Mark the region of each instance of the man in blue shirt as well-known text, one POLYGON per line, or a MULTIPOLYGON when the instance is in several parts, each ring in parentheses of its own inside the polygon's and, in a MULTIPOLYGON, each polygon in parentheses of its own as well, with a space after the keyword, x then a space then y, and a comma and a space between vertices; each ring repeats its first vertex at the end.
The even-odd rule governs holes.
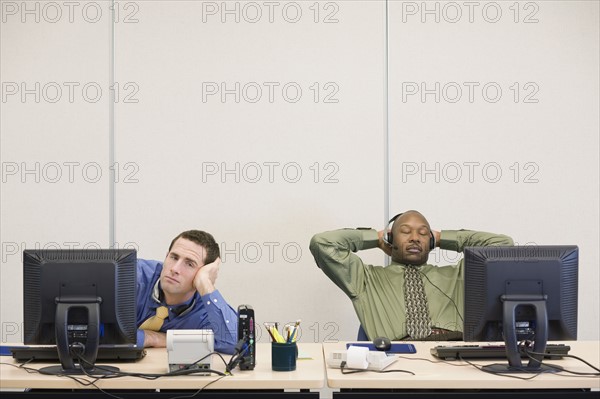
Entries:
POLYGON ((190 230, 180 234, 172 241, 164 263, 157 261, 138 259, 137 270, 137 322, 138 326, 137 345, 147 347, 166 347, 166 331, 170 329, 210 329, 214 332, 216 352, 232 353, 237 340, 237 313, 227 303, 215 286, 220 264, 220 253, 218 245, 210 234, 202 231, 190 230), (162 306, 168 309, 158 331, 146 330, 148 323, 143 323, 157 314, 157 308, 162 306))

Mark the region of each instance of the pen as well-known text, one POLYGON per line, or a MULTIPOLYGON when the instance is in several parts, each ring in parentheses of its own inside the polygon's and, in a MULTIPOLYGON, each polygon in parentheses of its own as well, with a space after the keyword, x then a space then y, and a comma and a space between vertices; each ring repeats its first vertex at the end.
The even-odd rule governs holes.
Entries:
POLYGON ((296 333, 300 324, 301 320, 299 320, 301 319, 297 320, 294 326, 291 334, 288 340, 289 343, 294 342, 295 342, 296 336, 297 335, 296 333))
POLYGON ((276 342, 276 339, 270 330, 270 328, 266 322, 265 321, 264 325, 267 331, 271 337, 272 341, 272 342, 276 342))

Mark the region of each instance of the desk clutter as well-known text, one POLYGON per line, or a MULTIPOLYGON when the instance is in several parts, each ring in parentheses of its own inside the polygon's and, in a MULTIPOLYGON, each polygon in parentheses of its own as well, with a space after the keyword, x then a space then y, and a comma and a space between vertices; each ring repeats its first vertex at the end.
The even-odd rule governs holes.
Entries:
MULTIPOLYGON (((329 356, 335 352, 347 353, 347 345, 355 342, 339 341, 324 343, 304 342, 299 346, 300 354, 294 371, 272 371, 271 358, 272 341, 257 343, 257 367, 251 371, 235 371, 230 375, 197 375, 207 370, 193 373, 189 370, 168 374, 177 378, 163 378, 167 357, 166 348, 148 348, 146 357, 135 363, 123 362, 117 363, 125 373, 116 378, 99 378, 95 376, 78 376, 76 380, 32 372, 34 368, 40 367, 39 363, 19 364, 7 354, 0 365, 0 396, 4 399, 10 399, 12 392, 5 392, 10 389, 22 390, 30 388, 40 390, 91 388, 83 385, 93 381, 102 390, 112 389, 139 395, 135 390, 143 390, 142 397, 170 397, 214 389, 232 392, 230 396, 241 397, 246 393, 264 397, 270 396, 284 397, 288 392, 296 394, 298 389, 303 389, 314 399, 329 397, 330 389, 339 389, 355 395, 358 389, 368 390, 364 397, 375 397, 379 394, 412 395, 423 393, 442 397, 446 394, 457 396, 478 392, 482 398, 491 390, 509 397, 522 397, 524 392, 545 391, 534 396, 570 399, 575 396, 597 399, 600 380, 589 367, 574 358, 551 359, 565 371, 554 373, 545 373, 536 378, 530 373, 520 378, 492 374, 479 370, 487 361, 473 360, 473 366, 464 361, 443 361, 431 355, 432 342, 410 342, 416 347, 416 353, 394 354, 396 361, 381 371, 367 369, 357 371, 347 365, 342 369, 341 360, 349 361, 347 357, 338 360, 340 367, 328 366, 329 356), (303 352, 310 355, 310 359, 300 360, 303 352), (167 393, 177 389, 178 393, 167 393)), ((571 348, 570 353, 585 360, 598 367, 599 341, 572 341, 564 343, 571 348)), ((223 364, 219 356, 213 355, 213 368, 223 372, 223 364)), ((455 345, 454 341, 433 344, 455 345)), ((384 355, 384 351, 377 351, 379 357, 384 355)), ((333 398, 342 399, 341 395, 336 394, 333 398)))
POLYGON ((284 325, 284 327, 281 333, 279 331, 279 323, 273 323, 265 322, 264 325, 272 340, 271 347, 271 351, 272 371, 292 371, 296 370, 296 362, 298 358, 298 350, 297 343, 298 331, 301 320, 297 320, 294 324, 289 323, 284 325))
POLYGON ((168 372, 173 372, 186 369, 206 370, 205 374, 199 371, 198 375, 209 375, 212 368, 212 354, 214 350, 214 334, 212 330, 204 329, 200 329, 194 330, 188 329, 186 330, 168 330, 166 337, 166 347, 168 355, 168 372))
POLYGON ((384 352, 371 350, 367 347, 350 345, 345 351, 333 351, 329 353, 326 360, 329 368, 340 368, 344 367, 355 370, 366 370, 379 371, 383 370, 397 360, 397 356, 393 355, 389 355, 384 352))

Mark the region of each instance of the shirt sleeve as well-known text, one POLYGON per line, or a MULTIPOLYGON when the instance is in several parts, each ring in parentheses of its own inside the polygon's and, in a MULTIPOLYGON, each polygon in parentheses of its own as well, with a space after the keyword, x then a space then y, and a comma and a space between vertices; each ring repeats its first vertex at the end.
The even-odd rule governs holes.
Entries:
POLYGON ((215 351, 223 353, 232 354, 237 341, 238 316, 231 306, 230 307, 217 289, 211 293, 201 297, 207 315, 208 327, 213 330, 215 339, 215 351))
POLYGON ((512 238, 505 235, 468 230, 442 230, 440 238, 440 248, 459 252, 463 252, 463 249, 468 246, 510 246, 514 245, 512 238))
POLYGON ((145 333, 144 330, 138 329, 137 331, 137 335, 136 344, 138 347, 143 348, 144 346, 145 337, 145 333))
MULTIPOLYGON (((155 276, 156 270, 160 262, 152 260, 147 260, 139 258, 137 260, 137 275, 136 298, 137 305, 136 313, 137 325, 139 326, 144 320, 146 308, 150 299, 150 293, 153 288, 153 279, 155 276)), ((139 347, 144 347, 145 334, 144 330, 138 329, 137 332, 136 345, 139 347)))
POLYGON ((376 248, 379 240, 376 231, 371 229, 367 230, 359 229, 343 229, 316 234, 311 240, 310 245, 310 250, 319 268, 341 289, 351 298, 358 296, 364 289, 365 281, 365 273, 366 267, 361 258, 354 253, 360 250, 376 248))

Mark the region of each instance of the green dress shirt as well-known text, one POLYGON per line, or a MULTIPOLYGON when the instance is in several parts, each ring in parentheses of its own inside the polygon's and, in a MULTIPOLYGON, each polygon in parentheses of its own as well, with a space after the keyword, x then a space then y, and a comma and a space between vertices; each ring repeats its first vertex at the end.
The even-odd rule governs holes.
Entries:
MULTIPOLYGON (((334 283, 346 293, 351 300, 359 320, 370 340, 382 336, 395 340, 406 339, 407 335, 405 319, 404 280, 405 265, 393 262, 388 267, 367 265, 354 252, 378 247, 378 236, 376 230, 352 229, 342 229, 318 234, 311 239, 310 249, 318 266, 334 283)), ((454 331, 463 331, 464 285, 463 259, 456 264, 442 267, 426 264, 420 266, 424 281, 425 292, 428 299, 429 313, 434 327, 454 331)), ((515 245, 509 236, 466 230, 445 230, 441 232, 440 249, 462 252, 465 246, 515 245)))

